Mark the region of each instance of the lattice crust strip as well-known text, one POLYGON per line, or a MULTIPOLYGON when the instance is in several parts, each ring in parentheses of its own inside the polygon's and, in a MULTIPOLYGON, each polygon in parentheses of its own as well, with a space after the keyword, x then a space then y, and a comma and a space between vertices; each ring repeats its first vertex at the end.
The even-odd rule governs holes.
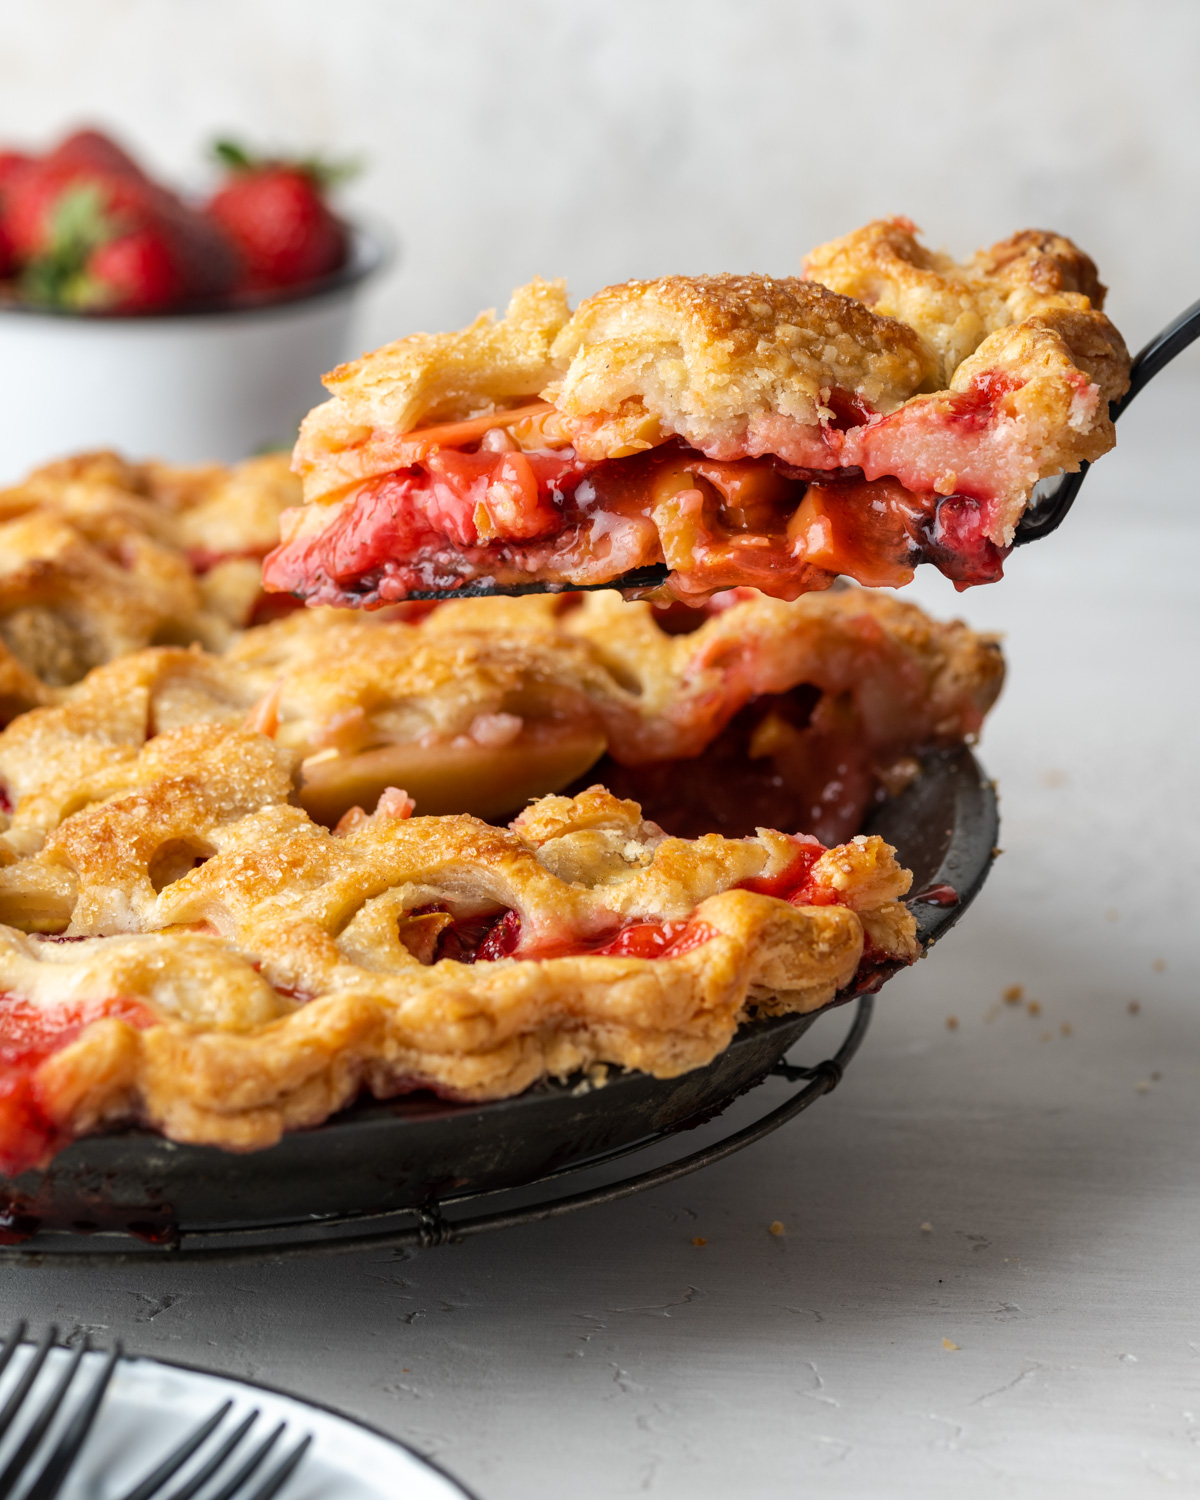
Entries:
POLYGON ((808 1011, 829 1001, 866 962, 915 958, 913 918, 900 901, 911 880, 879 838, 860 838, 825 852, 814 840, 762 830, 752 839, 672 839, 599 786, 575 798, 543 797, 506 829, 466 816, 414 817, 403 793, 386 793, 374 815, 354 814, 332 833, 284 801, 291 756, 263 734, 204 724, 161 734, 125 772, 127 788, 65 819, 40 850, 3 868, 5 899, 24 892, 26 928, 64 926, 55 937, 0 927, 0 1004, 25 1017, 29 1056, 13 1071, 1 1147, 8 1171, 44 1158, 71 1136, 133 1117, 176 1139, 250 1151, 273 1143, 283 1131, 316 1124, 366 1088, 381 1096, 424 1085, 463 1099, 503 1098, 545 1078, 616 1064, 667 1077, 705 1064, 727 1045, 740 1021, 754 1012, 808 1011))

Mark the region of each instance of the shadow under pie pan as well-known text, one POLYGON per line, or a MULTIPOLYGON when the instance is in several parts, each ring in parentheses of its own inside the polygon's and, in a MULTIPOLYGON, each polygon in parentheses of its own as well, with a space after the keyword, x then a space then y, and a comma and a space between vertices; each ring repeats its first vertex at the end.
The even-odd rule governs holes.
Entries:
MULTIPOLYGON (((694 1169, 758 1138, 834 1086, 867 1027, 874 993, 894 970, 894 965, 859 977, 829 1005, 816 1012, 747 1023, 712 1064, 671 1079, 615 1072, 601 1088, 576 1080, 540 1083, 515 1099, 457 1105, 422 1094, 356 1104, 313 1130, 286 1135, 275 1147, 244 1155, 168 1141, 156 1134, 132 1128, 82 1139, 63 1150, 46 1170, 0 1181, 0 1240, 9 1256, 131 1253, 228 1257, 375 1244, 430 1244, 620 1196, 694 1169), (770 1075, 806 1083, 788 1102, 714 1147, 608 1187, 468 1219, 443 1217, 442 1209, 563 1177, 662 1142, 666 1136, 705 1123, 770 1075), (813 1068, 793 1068, 781 1059, 824 1012, 856 1000, 859 1009, 836 1058, 813 1068)), ((893 843, 914 877, 910 902, 924 949, 950 929, 983 884, 994 856, 998 827, 995 792, 970 751, 962 749, 926 756, 921 774, 905 791, 874 809, 864 829, 893 843)))

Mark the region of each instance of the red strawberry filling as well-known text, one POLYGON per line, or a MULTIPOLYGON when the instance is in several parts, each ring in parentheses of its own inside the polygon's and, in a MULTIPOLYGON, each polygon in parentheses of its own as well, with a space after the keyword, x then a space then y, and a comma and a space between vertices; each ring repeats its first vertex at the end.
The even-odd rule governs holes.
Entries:
POLYGON ((649 959, 678 957, 703 945, 716 935, 716 930, 707 923, 690 919, 672 921, 634 922, 625 926, 610 940, 601 947, 588 950, 595 955, 649 959))
MULTIPOLYGON (((630 919, 596 938, 557 938, 545 945, 523 945, 521 915, 509 907, 455 918, 446 903, 440 901, 406 912, 406 923, 430 917, 443 919, 434 943, 425 948, 425 961, 434 963, 447 958, 469 964, 494 961, 513 956, 528 959, 585 955, 652 959, 681 957, 718 936, 715 927, 694 917, 670 920, 630 919)), ((814 865, 827 850, 815 839, 800 834, 794 837, 795 855, 775 877, 742 881, 739 888, 778 897, 798 906, 842 904, 839 893, 811 878, 814 865)))
POLYGON ((156 1022, 153 1013, 134 1000, 118 997, 41 1006, 20 996, 0 995, 0 1171, 12 1177, 42 1162, 69 1139, 45 1111, 37 1077, 38 1069, 51 1055, 73 1042, 91 1022, 114 1017, 142 1030, 156 1022))
POLYGON ((1000 577, 1006 552, 994 542, 1000 499, 1031 483, 1028 456, 1013 436, 1017 425, 1000 410, 1014 382, 999 375, 982 378, 970 392, 911 404, 888 416, 873 414, 844 392, 827 426, 802 429, 796 424, 747 438, 748 454, 714 459, 676 439, 631 457, 588 462, 572 448, 520 451, 510 438, 500 452, 480 443, 480 420, 452 427, 438 429, 437 442, 423 447, 419 432, 391 442, 378 433, 368 440, 359 472, 400 456, 404 466, 371 475, 327 510, 303 509, 263 569, 267 589, 297 594, 312 603, 376 608, 421 592, 453 590, 477 579, 509 585, 531 582, 602 584, 633 570, 666 563, 673 596, 696 601, 719 589, 748 585, 789 600, 845 574, 868 586, 900 586, 910 581, 917 564, 930 561, 961 588, 1000 577), (805 457, 805 468, 779 457, 805 457))

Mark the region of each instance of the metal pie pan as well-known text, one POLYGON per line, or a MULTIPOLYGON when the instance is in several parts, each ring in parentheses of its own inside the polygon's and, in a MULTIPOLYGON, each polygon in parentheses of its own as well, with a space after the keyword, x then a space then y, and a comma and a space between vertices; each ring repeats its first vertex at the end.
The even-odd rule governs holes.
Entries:
MULTIPOLYGON (((666 1081, 635 1072, 612 1075, 603 1088, 579 1082, 543 1083, 512 1099, 463 1106, 418 1093, 387 1102, 362 1102, 309 1131, 292 1133, 271 1148, 244 1155, 169 1141, 155 1133, 132 1128, 81 1139, 62 1151, 48 1167, 0 1184, 0 1243, 19 1244, 45 1230, 66 1231, 77 1247, 80 1235, 117 1231, 165 1245, 186 1234, 296 1226, 347 1216, 384 1214, 528 1184, 704 1122, 762 1079, 823 1012, 880 986, 895 967, 864 976, 822 1011, 747 1024, 712 1064, 666 1081)), ((968 749, 926 756, 922 774, 904 792, 875 809, 865 828, 893 843, 914 875, 912 906, 924 948, 951 928, 982 885, 994 856, 998 825, 994 790, 968 749)))

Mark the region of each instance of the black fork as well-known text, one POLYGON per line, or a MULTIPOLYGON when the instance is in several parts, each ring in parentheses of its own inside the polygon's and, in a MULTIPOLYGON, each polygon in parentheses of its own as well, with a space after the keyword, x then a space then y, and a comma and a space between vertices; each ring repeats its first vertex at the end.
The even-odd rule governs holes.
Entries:
MULTIPOLYGON (((122 1351, 119 1342, 108 1355, 69 1422, 47 1455, 35 1466, 36 1454, 78 1375, 89 1341, 83 1338, 49 1392, 37 1404, 29 1399, 57 1340, 57 1329, 52 1326, 42 1336, 0 1411, 0 1442, 25 1419, 27 1423, 0 1476, 0 1500, 4 1500, 23 1484, 22 1500, 53 1500, 72 1469, 95 1422, 122 1351)), ((265 1473, 259 1472, 287 1429, 282 1421, 248 1452, 241 1446, 261 1414, 255 1408, 221 1439, 206 1459, 164 1500, 189 1500, 211 1481, 221 1486, 207 1494, 204 1500, 272 1500, 302 1461, 313 1439, 307 1434, 265 1473)), ((122 1500, 151 1500, 176 1476, 222 1424, 233 1404, 228 1400, 175 1446, 122 1500)), ((0 1354, 0 1378, 4 1374, 25 1337, 26 1325, 22 1319, 12 1329, 0 1354)))
MULTIPOLYGON (((57 1329, 52 1326, 44 1334, 0 1412, 0 1438, 5 1436, 21 1416, 30 1415, 29 1423, 0 1476, 0 1500, 10 1495, 18 1484, 34 1473, 32 1462, 36 1452, 78 1374, 89 1341, 84 1336, 52 1389, 36 1408, 27 1401, 57 1339, 57 1329)), ((43 1461, 22 1500, 51 1500, 59 1491, 92 1428, 121 1353, 119 1342, 111 1351, 64 1432, 43 1461)), ((4 1373, 24 1337, 27 1325, 21 1320, 10 1333, 0 1357, 0 1374, 4 1373)))
MULTIPOLYGON (((236 1454, 261 1413, 255 1408, 218 1444, 212 1453, 184 1483, 171 1491, 166 1500, 189 1500, 211 1480, 223 1478, 220 1488, 205 1495, 205 1500, 269 1500, 278 1493, 302 1461, 312 1441, 311 1434, 306 1435, 265 1474, 257 1474, 287 1428, 283 1421, 247 1453, 236 1454)), ((228 1400, 174 1447, 136 1487, 121 1496, 119 1500, 152 1500, 221 1425, 233 1404, 228 1400)))
MULTIPOLYGON (((1160 371, 1200 336, 1200 300, 1172 321, 1141 350, 1132 363, 1129 389, 1122 398, 1110 404, 1110 414, 1114 421, 1125 411, 1136 396, 1160 371)), ((1043 481, 1036 487, 1034 500, 1017 525, 1013 546, 1018 546, 1048 535, 1060 526, 1076 497, 1090 465, 1084 462, 1078 471, 1043 481)))

